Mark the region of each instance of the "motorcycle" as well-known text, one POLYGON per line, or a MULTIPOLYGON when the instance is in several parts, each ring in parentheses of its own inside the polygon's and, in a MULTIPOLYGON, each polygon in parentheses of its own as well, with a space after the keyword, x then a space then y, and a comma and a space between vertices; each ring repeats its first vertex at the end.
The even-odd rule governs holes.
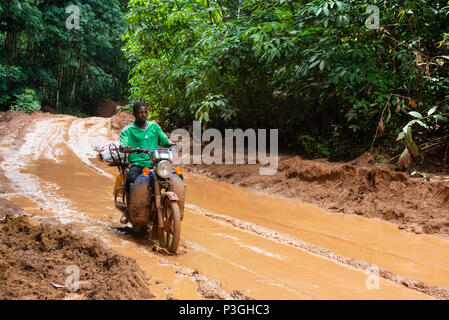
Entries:
POLYGON ((138 231, 149 226, 151 227, 151 240, 159 240, 159 245, 172 253, 176 253, 180 242, 181 224, 183 216, 183 210, 180 210, 180 200, 174 189, 174 179, 183 179, 181 168, 173 168, 173 148, 159 148, 150 150, 137 148, 130 151, 130 153, 147 153, 153 163, 153 169, 143 168, 142 172, 130 186, 130 190, 129 194, 126 192, 125 181, 129 168, 128 164, 119 157, 116 162, 119 171, 114 190, 114 200, 116 208, 123 212, 128 211, 128 216, 129 220, 132 224, 134 230, 138 231))

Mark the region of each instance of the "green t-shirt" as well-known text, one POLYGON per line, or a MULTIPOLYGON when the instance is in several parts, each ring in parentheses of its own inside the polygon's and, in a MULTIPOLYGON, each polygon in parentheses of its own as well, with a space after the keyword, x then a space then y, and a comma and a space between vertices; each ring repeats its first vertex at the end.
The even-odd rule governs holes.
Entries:
MULTIPOLYGON (((134 122, 125 127, 120 134, 120 143, 124 146, 129 146, 133 148, 152 149, 158 148, 158 146, 164 146, 168 143, 168 138, 156 122, 152 121, 147 121, 147 127, 145 130, 136 125, 134 122)), ((145 153, 138 154, 132 152, 129 156, 129 162, 133 165, 135 164, 144 167, 152 167, 152 163, 149 159, 149 155, 145 153)))

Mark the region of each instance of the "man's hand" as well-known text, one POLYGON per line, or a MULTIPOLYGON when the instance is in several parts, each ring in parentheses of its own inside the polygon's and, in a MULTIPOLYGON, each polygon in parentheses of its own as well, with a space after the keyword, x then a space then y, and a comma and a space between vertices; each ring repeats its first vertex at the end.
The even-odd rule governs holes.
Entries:
POLYGON ((166 147, 168 148, 173 147, 179 147, 177 143, 171 142, 173 141, 168 140, 168 141, 165 146, 166 147))
POLYGON ((120 145, 119 150, 120 148, 120 152, 126 153, 130 153, 132 151, 132 147, 128 146, 126 146, 120 145))

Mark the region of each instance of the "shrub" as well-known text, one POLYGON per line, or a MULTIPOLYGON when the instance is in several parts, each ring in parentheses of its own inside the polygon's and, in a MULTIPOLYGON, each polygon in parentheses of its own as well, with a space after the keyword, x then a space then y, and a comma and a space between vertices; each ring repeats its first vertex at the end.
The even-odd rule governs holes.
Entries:
POLYGON ((23 94, 19 94, 13 95, 16 97, 15 104, 11 106, 11 109, 14 110, 18 111, 18 110, 22 111, 26 113, 30 113, 34 111, 37 111, 41 109, 41 104, 34 90, 30 89, 26 89, 24 93, 23 94))

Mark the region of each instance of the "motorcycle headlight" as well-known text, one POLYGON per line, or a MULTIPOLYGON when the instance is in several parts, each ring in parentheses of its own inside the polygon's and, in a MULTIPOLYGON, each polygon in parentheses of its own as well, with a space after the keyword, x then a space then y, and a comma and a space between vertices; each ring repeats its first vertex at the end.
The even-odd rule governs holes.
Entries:
POLYGON ((162 178, 167 178, 171 175, 173 167, 171 162, 170 162, 166 160, 162 160, 164 161, 160 161, 157 167, 156 173, 162 178))

